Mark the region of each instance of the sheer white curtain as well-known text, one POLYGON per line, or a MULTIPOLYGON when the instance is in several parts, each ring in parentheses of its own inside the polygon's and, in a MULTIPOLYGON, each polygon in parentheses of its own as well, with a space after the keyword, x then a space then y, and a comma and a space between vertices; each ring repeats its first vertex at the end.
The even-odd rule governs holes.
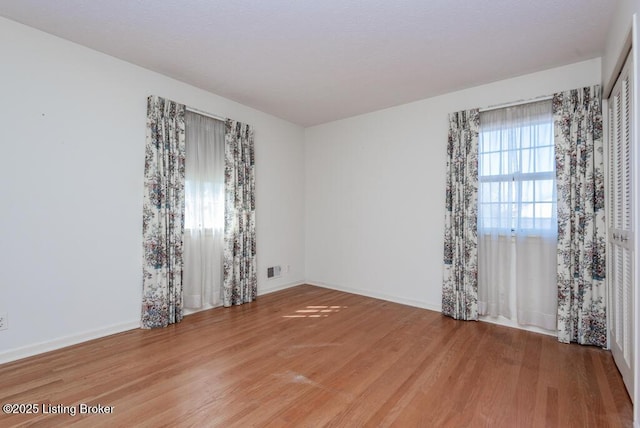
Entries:
POLYGON ((479 144, 478 243, 478 281, 479 311, 480 315, 503 316, 524 325, 531 325, 550 330, 556 330, 557 302, 556 256, 557 244, 557 221, 553 124, 551 100, 481 112, 479 144))
POLYGON ((184 307, 194 309, 221 305, 221 295, 223 251, 224 203, 224 161, 225 123, 199 114, 187 111, 185 115, 186 133, 185 196, 184 266, 183 288, 184 307))

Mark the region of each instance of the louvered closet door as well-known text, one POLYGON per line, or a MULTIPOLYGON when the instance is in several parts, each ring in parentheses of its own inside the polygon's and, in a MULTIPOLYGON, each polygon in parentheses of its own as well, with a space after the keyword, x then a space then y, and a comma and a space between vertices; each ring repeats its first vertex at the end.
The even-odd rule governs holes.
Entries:
POLYGON ((633 399, 633 308, 634 260, 632 199, 634 194, 633 184, 631 132, 633 124, 631 74, 631 62, 628 56, 622 72, 616 83, 609 99, 608 113, 609 121, 609 142, 608 151, 609 191, 608 198, 609 208, 608 225, 609 258, 610 314, 610 344, 614 359, 621 373, 629 394, 633 399))

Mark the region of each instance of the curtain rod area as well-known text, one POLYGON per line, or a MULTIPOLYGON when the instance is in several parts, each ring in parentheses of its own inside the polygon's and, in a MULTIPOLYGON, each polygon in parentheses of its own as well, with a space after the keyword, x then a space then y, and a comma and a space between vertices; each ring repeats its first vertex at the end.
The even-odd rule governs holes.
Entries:
POLYGON ((186 110, 191 112, 194 113, 198 114, 217 120, 221 121, 226 122, 227 119, 221 116, 215 115, 204 111, 189 107, 186 107, 186 110))
POLYGON ((554 97, 550 95, 551 96, 545 96, 531 99, 527 100, 523 100, 497 105, 491 106, 484 108, 479 109, 480 112, 485 112, 493 110, 511 107, 521 105, 533 103, 543 101, 550 100, 554 97))

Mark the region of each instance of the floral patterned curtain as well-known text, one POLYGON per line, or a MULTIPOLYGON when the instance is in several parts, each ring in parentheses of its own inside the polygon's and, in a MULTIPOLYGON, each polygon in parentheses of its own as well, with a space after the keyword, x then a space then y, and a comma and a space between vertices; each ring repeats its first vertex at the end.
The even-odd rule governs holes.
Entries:
POLYGON ((226 123, 225 148, 225 215, 224 238, 224 276, 222 294, 222 301, 224 306, 238 305, 253 301, 256 297, 257 291, 256 244, 255 221, 255 165, 253 129, 248 125, 228 119, 226 123))
POLYGON ((476 109, 449 114, 448 155, 446 170, 446 200, 444 250, 444 272, 442 296, 442 313, 451 317, 463 320, 478 320, 478 290, 477 286, 478 270, 477 205, 478 183, 478 154, 479 110, 476 109))
POLYGON ((558 339, 562 342, 576 342, 581 344, 605 347, 607 342, 605 300, 605 242, 604 172, 601 101, 600 86, 594 86, 555 94, 553 98, 553 106, 558 198, 558 339))
POLYGON ((150 96, 147 102, 147 127, 145 151, 143 219, 143 269, 142 328, 165 327, 182 319, 182 278, 183 256, 185 154, 185 106, 156 96, 150 96))

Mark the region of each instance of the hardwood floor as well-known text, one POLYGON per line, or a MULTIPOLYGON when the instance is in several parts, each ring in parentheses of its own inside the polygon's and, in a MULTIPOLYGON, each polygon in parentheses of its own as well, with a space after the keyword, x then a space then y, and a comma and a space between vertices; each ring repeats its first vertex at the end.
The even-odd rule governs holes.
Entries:
POLYGON ((387 426, 410 427, 554 427, 632 426, 632 405, 609 352, 597 348, 560 344, 555 338, 480 322, 458 322, 435 312, 311 286, 300 286, 260 297, 256 303, 225 309, 220 308, 190 315, 180 324, 157 330, 135 330, 0 366, 0 403, 37 404, 38 415, 0 415, 0 426, 109 426, 334 427, 387 426), (78 411, 79 404, 113 406, 113 414, 69 414, 69 407, 78 411), (67 413, 51 414, 52 409, 64 411, 67 405, 67 413))

